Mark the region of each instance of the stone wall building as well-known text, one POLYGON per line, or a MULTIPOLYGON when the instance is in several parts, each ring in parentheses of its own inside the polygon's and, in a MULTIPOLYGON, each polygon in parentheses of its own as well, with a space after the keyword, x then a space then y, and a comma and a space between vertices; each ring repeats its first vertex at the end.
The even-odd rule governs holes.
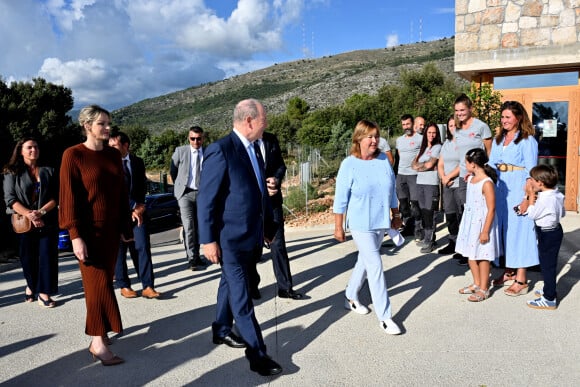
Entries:
POLYGON ((560 187, 566 193, 566 206, 568 210, 578 211, 579 193, 580 113, 580 0, 456 0, 455 37, 455 71, 468 80, 478 83, 488 83, 501 93, 503 100, 517 100, 525 106, 536 128, 540 151, 540 163, 547 163, 557 166, 562 176, 560 187))

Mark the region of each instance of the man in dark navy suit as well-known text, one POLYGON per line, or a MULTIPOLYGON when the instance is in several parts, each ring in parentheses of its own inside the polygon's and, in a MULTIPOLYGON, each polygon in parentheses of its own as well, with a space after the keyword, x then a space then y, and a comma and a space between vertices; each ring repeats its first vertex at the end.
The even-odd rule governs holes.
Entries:
MULTIPOLYGON (((287 169, 283 159, 278 139, 273 133, 264 132, 262 139, 258 141, 260 151, 264 157, 266 176, 266 181, 269 197, 273 211, 274 220, 279 226, 275 235, 274 239, 270 245, 273 266, 278 288, 277 297, 298 300, 303 298, 303 295, 293 290, 293 284, 285 238, 283 222, 284 222, 283 211, 283 197, 281 191, 281 184, 287 169)), ((250 281, 251 295, 253 299, 260 299, 261 295, 258 288, 260 277, 256 268, 254 271, 250 272, 250 281)), ((256 258, 256 262, 260 260, 262 254, 261 250, 256 258)))
POLYGON ((130 139, 123 131, 112 130, 109 140, 109 145, 121 151, 124 172, 132 215, 134 240, 129 242, 120 242, 115 272, 115 283, 121 290, 121 295, 126 298, 136 298, 138 293, 131 288, 131 282, 129 278, 126 256, 129 250, 135 269, 142 284, 142 297, 152 299, 161 296, 155 289, 150 239, 147 222, 147 215, 145 211, 146 179, 145 168, 143 159, 129 153, 130 139))
POLYGON ((269 241, 276 231, 272 219, 272 214, 265 181, 263 161, 256 152, 254 141, 261 138, 267 125, 266 113, 262 104, 258 100, 248 99, 238 103, 234 110, 234 129, 229 135, 211 144, 205 151, 200 183, 203 188, 197 197, 199 236, 205 257, 213 263, 220 263, 222 268, 221 280, 218 290, 216 319, 212 326, 213 342, 237 348, 246 347, 245 353, 250 363, 251 370, 265 376, 279 374, 283 368, 268 356, 249 291, 249 271, 254 263, 256 252, 262 249, 264 240, 269 241), (233 320, 241 338, 232 333, 233 320))

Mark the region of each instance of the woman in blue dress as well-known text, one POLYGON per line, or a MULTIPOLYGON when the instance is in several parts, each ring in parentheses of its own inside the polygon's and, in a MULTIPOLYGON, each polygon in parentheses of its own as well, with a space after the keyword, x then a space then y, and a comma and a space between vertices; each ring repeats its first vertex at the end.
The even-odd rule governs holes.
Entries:
POLYGON ((517 101, 507 101, 502 104, 501 111, 501 129, 497 134, 492 144, 489 165, 497 170, 498 178, 496 193, 496 210, 498 225, 500 232, 500 246, 505 258, 505 270, 502 276, 494 280, 494 286, 503 286, 514 280, 512 284, 503 292, 508 295, 515 296, 528 293, 526 269, 539 264, 534 222, 526 216, 520 216, 527 210, 528 202, 525 196, 525 185, 531 169, 538 164, 538 144, 534 137, 534 129, 525 108, 517 101))

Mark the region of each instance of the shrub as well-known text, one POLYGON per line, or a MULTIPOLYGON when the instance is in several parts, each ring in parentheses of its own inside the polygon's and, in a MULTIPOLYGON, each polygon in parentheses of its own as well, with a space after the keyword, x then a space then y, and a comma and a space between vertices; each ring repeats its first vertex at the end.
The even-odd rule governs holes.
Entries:
MULTIPOLYGON (((288 194, 284 197, 284 203, 290 210, 295 211, 301 211, 305 209, 306 201, 306 194, 302 186, 296 186, 289 188, 288 194)), ((312 185, 308 184, 307 186, 308 192, 308 200, 315 199, 318 197, 317 191, 312 185)))

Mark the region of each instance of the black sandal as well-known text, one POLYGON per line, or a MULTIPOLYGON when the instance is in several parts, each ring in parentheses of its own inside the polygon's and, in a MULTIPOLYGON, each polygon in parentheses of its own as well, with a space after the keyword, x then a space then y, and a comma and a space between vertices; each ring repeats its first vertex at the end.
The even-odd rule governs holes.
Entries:
POLYGON ((501 276, 497 278, 492 281, 492 286, 498 287, 505 286, 510 286, 514 283, 512 282, 508 284, 507 283, 507 282, 514 281, 516 278, 516 272, 514 271, 504 271, 504 272, 501 276))
POLYGON ((53 308, 56 304, 54 300, 52 300, 49 296, 47 300, 42 299, 42 298, 39 294, 38 299, 38 304, 46 308, 53 308))

